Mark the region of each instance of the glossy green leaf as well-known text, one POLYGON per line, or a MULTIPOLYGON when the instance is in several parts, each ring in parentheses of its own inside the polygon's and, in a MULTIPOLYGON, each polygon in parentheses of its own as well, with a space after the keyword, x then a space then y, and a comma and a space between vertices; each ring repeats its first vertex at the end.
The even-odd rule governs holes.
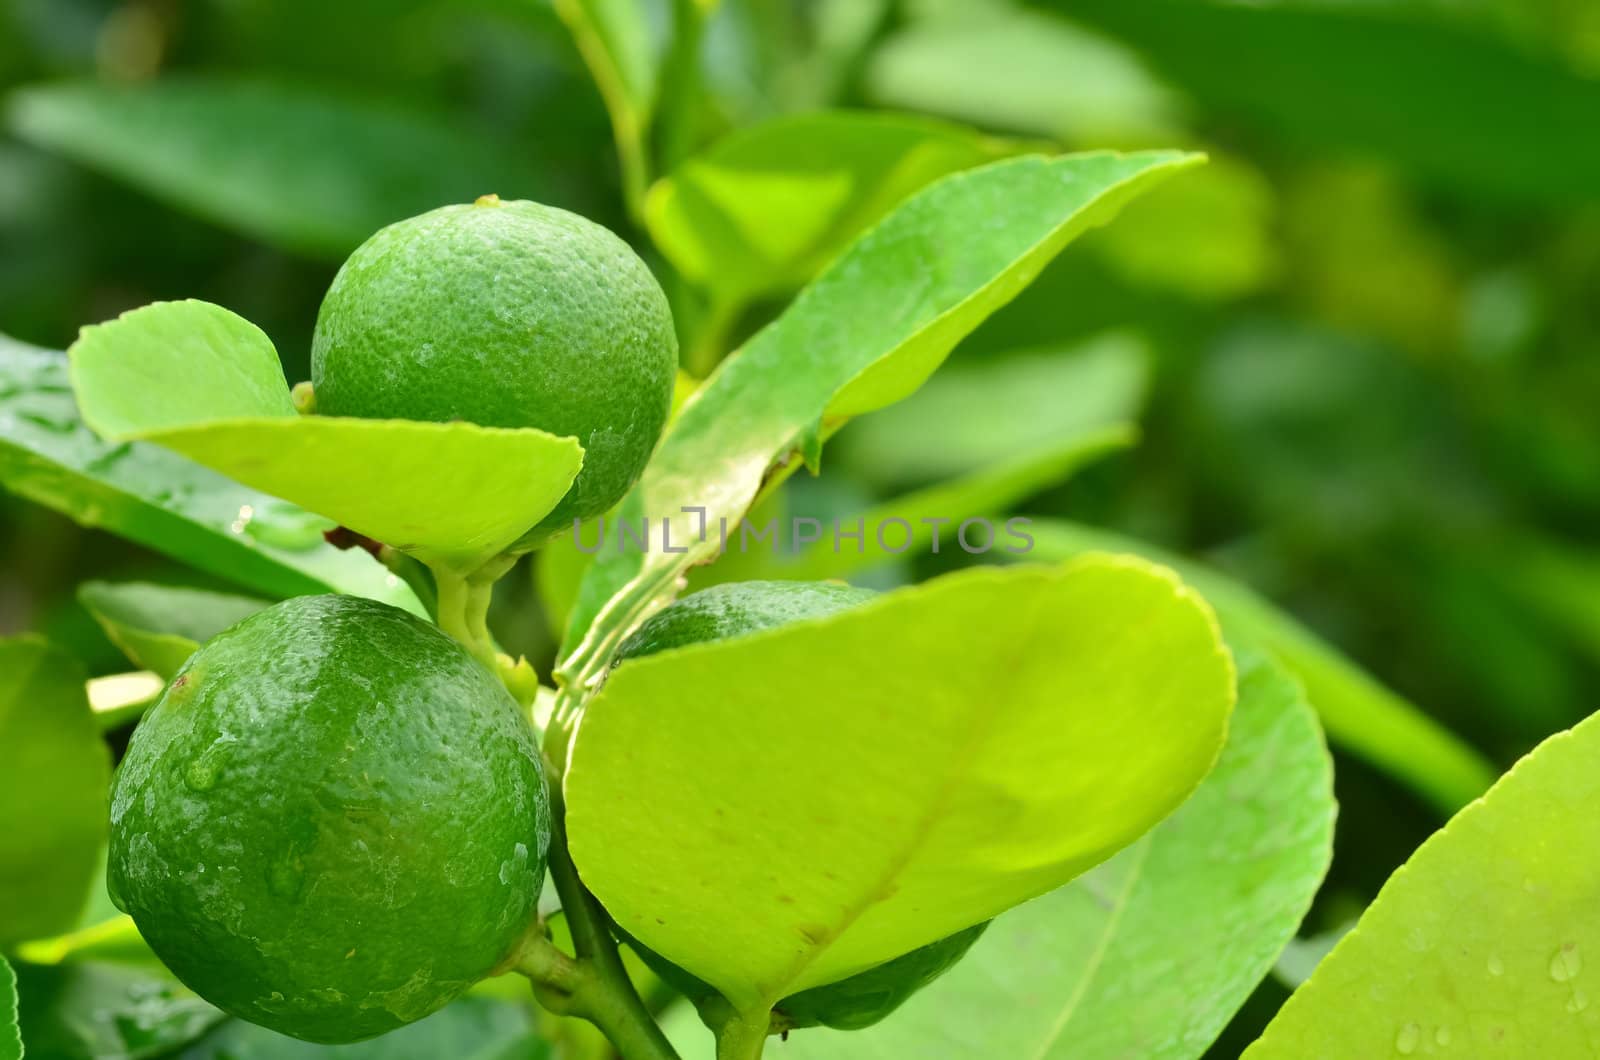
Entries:
POLYGON ((649 190, 645 216, 655 243, 687 280, 714 290, 714 298, 735 304, 800 287, 830 261, 844 246, 910 194, 946 174, 994 160, 1014 148, 1004 142, 931 119, 870 112, 822 111, 780 117, 736 132, 683 164, 649 190))
POLYGON ((83 962, 53 966, 24 964, 17 966, 22 1035, 29 1060, 144 1060, 164 1056, 194 1040, 226 1019, 225 1014, 193 994, 163 972, 99 962, 83 962))
POLYGON ((8 125, 19 137, 122 179, 187 211, 284 248, 338 261, 382 226, 449 202, 469 201, 487 192, 539 199, 539 181, 488 134, 474 134, 461 119, 335 96, 307 88, 226 77, 189 76, 135 86, 77 83, 34 86, 14 93, 7 109, 8 125))
POLYGON ((552 1055, 548 1044, 538 1035, 529 1006, 481 997, 465 997, 417 1022, 373 1040, 349 1045, 329 1046, 295 1040, 257 1026, 233 1019, 226 1023, 177 1055, 174 1060, 547 1060, 552 1055))
POLYGON ((719 546, 714 532, 697 542, 695 529, 739 519, 757 495, 770 471, 800 455, 815 461, 824 437, 846 418, 887 406, 917 390, 960 340, 1023 289, 1066 244, 1087 228, 1109 221, 1125 202, 1199 158, 1174 152, 1008 159, 941 179, 908 200, 854 243, 771 324, 722 365, 683 410, 620 511, 624 518, 669 519, 674 542, 689 543, 682 553, 661 550, 604 557, 589 569, 569 623, 563 677, 578 682, 602 672, 618 642, 651 606, 669 595, 682 571, 711 557, 719 546))
POLYGON ((1131 538, 1057 520, 1036 520, 1030 528, 1036 542, 1031 559, 1058 560, 1088 552, 1107 551, 1132 552, 1175 569, 1211 603, 1229 634, 1266 647, 1298 677, 1333 742, 1395 777, 1448 814, 1479 795, 1492 783, 1496 770, 1483 756, 1431 718, 1387 688, 1296 621, 1245 586, 1214 571, 1131 538))
POLYGON ((84 669, 75 659, 35 637, 0 640, 0 821, 7 822, 0 832, 0 949, 33 937, 58 933, 74 924, 84 904, 106 833, 110 759, 86 701, 84 669))
POLYGON ((1216 760, 1233 700, 1233 669, 1205 603, 1165 571, 1128 558, 1092 557, 1062 566, 977 569, 890 594, 830 618, 630 661, 614 671, 579 725, 565 784, 571 851, 584 880, 628 934, 720 989, 741 1013, 762 1013, 788 994, 838 980, 980 921, 1063 884, 1137 838, 1184 799, 1216 760))
POLYGON ((23 1049, 18 1026, 16 979, 13 970, 4 957, 0 955, 0 1060, 22 1060, 23 1049))
POLYGON ((1448 187, 1530 201, 1563 203, 1593 201, 1600 193, 1600 139, 1592 135, 1594 116, 1600 109, 1600 82, 1502 42, 1439 20, 1402 12, 1325 4, 1245 4, 1203 0, 1047 0, 1050 7, 1136 47, 1160 73, 1216 112, 1241 117, 1296 145, 1381 159, 1448 187))
POLYGON ((806 1030, 768 1048, 771 1060, 899 1060, 912 1057, 977 1060, 1003 1056, 1053 1060, 1190 1060, 1201 1055, 1259 982, 1297 928, 1330 863, 1334 816, 1331 761, 1305 696, 1288 674, 1259 652, 1240 652, 1239 699, 1218 764, 1189 799, 1157 827, 1109 861, 1070 884, 1000 916, 964 961, 878 1026, 851 1033, 806 1030))
POLYGON ((195 650, 213 636, 269 605, 269 601, 196 589, 135 582, 115 584, 93 580, 78 587, 78 600, 94 617, 109 638, 134 663, 169 680, 195 650))
POLYGON ((73 383, 84 418, 98 433, 115 441, 144 440, 158 443, 250 485, 324 515, 357 532, 435 563, 468 572, 513 543, 561 500, 581 465, 582 450, 576 440, 532 429, 487 428, 464 422, 438 423, 296 415, 271 341, 248 321, 220 307, 195 300, 153 304, 84 330, 70 350, 73 383))
POLYGON ((1322 962, 1245 1055, 1250 1060, 1297 1059, 1314 1056, 1334 1060, 1429 1053, 1475 1057, 1583 1058, 1593 1056, 1600 1037, 1600 924, 1595 915, 1595 896, 1600 893, 1600 773, 1600 718, 1599 714, 1543 743, 1430 839, 1391 877, 1356 925, 1322 962))
MULTIPOLYGON (((1004 356, 961 359, 943 368, 909 399, 852 423, 833 440, 830 454, 854 473, 883 488, 946 479, 1012 460, 1026 452, 1138 419, 1149 383, 1149 345, 1129 332, 1111 332, 1083 342, 1015 351, 1004 356)), ((1157 196, 1204 173, 1203 169, 1152 193, 1157 196)))
POLYGON ((0 337, 0 485, 20 496, 63 513, 85 526, 104 528, 195 567, 274 596, 337 591, 366 596, 415 610, 419 606, 409 590, 363 552, 340 552, 323 541, 322 531, 333 524, 282 501, 238 484, 175 453, 147 443, 113 444, 101 441, 82 423, 72 394, 66 357, 58 352, 36 349, 0 337))

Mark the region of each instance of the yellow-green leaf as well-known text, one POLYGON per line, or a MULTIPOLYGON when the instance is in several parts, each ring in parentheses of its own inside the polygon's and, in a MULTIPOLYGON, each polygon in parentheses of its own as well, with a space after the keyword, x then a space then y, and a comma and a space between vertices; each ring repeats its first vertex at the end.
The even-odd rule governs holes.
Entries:
POLYGON ((187 564, 274 597, 331 591, 364 595, 416 611, 421 607, 409 588, 365 554, 339 551, 322 538, 331 523, 284 501, 245 487, 157 445, 135 442, 112 444, 101 440, 83 423, 70 386, 67 357, 61 352, 28 347, 0 336, 0 485, 19 496, 61 512, 81 524, 120 535, 187 564))
POLYGON ((86 423, 108 439, 153 441, 249 485, 325 516, 357 532, 434 563, 469 571, 511 544, 557 505, 582 464, 578 441, 532 429, 487 428, 464 422, 440 423, 296 415, 271 341, 249 322, 223 308, 197 301, 152 304, 85 331, 69 351, 74 385, 86 423))
POLYGON ((1115 853, 1172 811, 1205 775, 1221 746, 1234 693, 1233 668, 1208 607, 1168 572, 1127 557, 1088 557, 1065 566, 973 570, 884 596, 829 618, 627 662, 614 671, 579 726, 566 780, 569 841, 582 878, 627 932, 723 992, 740 1012, 763 1013, 783 996, 854 974, 1047 892, 1115 853))
POLYGON ((1035 537, 1034 559, 1059 560, 1092 551, 1131 552, 1175 569, 1206 596, 1228 632, 1269 649, 1303 684, 1332 741, 1390 774, 1448 814, 1479 795, 1492 783, 1496 769, 1486 758, 1431 717, 1389 689, 1294 619, 1246 586, 1196 562, 1187 560, 1132 538, 1060 520, 1035 520, 1029 531, 1035 537))
POLYGON ((1354 928, 1317 967, 1245 1056, 1251 1060, 1352 1060, 1414 1054, 1580 1060, 1600 1052, 1600 920, 1595 913, 1600 880, 1600 714, 1565 732, 1549 738, 1430 839, 1392 876, 1354 928))
MULTIPOLYGON (((1239 698, 1219 762, 1192 796, 1162 823, 1109 861, 1062 888, 998 917, 961 963, 881 1023, 861 1031, 803 1030, 768 1046, 769 1060, 989 1060, 1000 1056, 1044 1060, 1193 1060, 1204 1052, 1258 984, 1301 922, 1331 860, 1334 817, 1331 762, 1313 713, 1293 678, 1261 651, 1234 645, 1239 665, 1239 698)), ((709 1056, 706 1032, 696 1019, 668 1020, 687 1060, 709 1056)))

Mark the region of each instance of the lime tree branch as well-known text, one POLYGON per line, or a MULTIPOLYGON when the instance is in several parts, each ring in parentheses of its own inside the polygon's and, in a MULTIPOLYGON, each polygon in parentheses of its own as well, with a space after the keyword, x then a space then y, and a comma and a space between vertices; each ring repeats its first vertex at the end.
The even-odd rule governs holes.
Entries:
POLYGON ((548 865, 574 942, 576 958, 564 954, 541 931, 532 933, 516 968, 532 981, 537 1001, 554 1013, 584 1018, 599 1028, 627 1060, 678 1060, 678 1056, 631 983, 600 905, 581 883, 568 852, 563 822, 564 808, 558 783, 553 783, 551 801, 554 824, 548 865))
MULTIPOLYGON (((561 755, 546 758, 552 827, 547 863, 574 941, 575 957, 560 951, 539 924, 532 925, 515 958, 514 968, 531 980, 536 1000, 555 1014, 584 1018, 601 1030, 626 1060, 680 1060, 629 979, 602 908, 579 878, 568 849, 561 781, 565 763, 566 727, 554 722, 545 743, 561 748, 561 755)), ((438 622, 444 631, 462 643, 494 673, 520 703, 529 698, 528 689, 517 686, 517 667, 502 665, 486 622, 494 583, 514 565, 514 560, 493 563, 468 577, 441 568, 433 570, 438 588, 438 622)))

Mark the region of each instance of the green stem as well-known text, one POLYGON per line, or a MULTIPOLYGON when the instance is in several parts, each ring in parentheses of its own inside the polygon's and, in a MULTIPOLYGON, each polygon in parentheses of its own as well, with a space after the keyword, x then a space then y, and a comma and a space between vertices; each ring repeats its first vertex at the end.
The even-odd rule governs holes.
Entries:
POLYGON ((770 1016, 764 1011, 751 1016, 735 1016, 723 1023, 717 1034, 716 1060, 760 1060, 770 1031, 770 1016))
POLYGON ((470 653, 493 672, 498 668, 492 643, 486 636, 486 602, 473 584, 465 577, 444 568, 436 568, 434 572, 437 589, 437 623, 442 630, 467 648, 470 653), (474 610, 481 607, 483 614, 474 614, 474 610))
POLYGON ((468 576, 443 566, 432 567, 436 596, 435 619, 441 629, 464 646, 493 673, 500 671, 499 654, 486 622, 495 583, 515 565, 517 556, 501 556, 494 559, 468 576))
MULTIPOLYGON (((636 991, 624 967, 605 915, 594 896, 584 887, 568 852, 560 768, 553 764, 549 768, 552 833, 547 863, 572 934, 577 957, 569 957, 553 945, 540 924, 531 928, 512 965, 531 980, 536 999, 554 1013, 584 1018, 600 1029, 626 1060, 681 1060, 636 991)), ((438 592, 437 623, 495 672, 515 697, 518 690, 506 679, 514 670, 501 666, 486 622, 494 584, 514 566, 516 557, 499 557, 468 577, 442 567, 433 570, 438 592)))
MULTIPOLYGON (((578 985, 571 1014, 584 1017, 601 1029, 626 1060, 680 1060, 629 979, 603 911, 579 878, 568 851, 564 826, 564 803, 556 785, 550 801, 554 821, 548 867, 561 901, 577 954, 575 977, 578 985)), ((557 966, 557 971, 567 975, 570 970, 557 966)))

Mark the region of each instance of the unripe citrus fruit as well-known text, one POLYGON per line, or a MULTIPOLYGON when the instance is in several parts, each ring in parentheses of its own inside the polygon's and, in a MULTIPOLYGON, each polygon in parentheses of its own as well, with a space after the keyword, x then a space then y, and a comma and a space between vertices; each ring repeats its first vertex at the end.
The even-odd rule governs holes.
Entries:
POLYGON ((193 990, 233 1015, 312 1042, 344 1042, 376 1035, 428 1015, 508 959, 529 923, 541 887, 550 825, 547 792, 529 725, 499 681, 438 629, 403 611, 365 599, 322 595, 281 602, 219 635, 194 654, 138 728, 113 784, 108 879, 113 898, 134 920, 156 954, 193 990))
POLYGON ((809 618, 827 617, 873 598, 875 592, 836 582, 751 581, 720 584, 688 595, 651 616, 617 649, 617 663, 696 643, 729 639, 809 618))
POLYGON ((438 421, 462 420, 489 427, 530 427, 577 438, 584 448, 583 468, 562 503, 539 525, 549 528, 607 511, 638 478, 666 422, 675 380, 677 344, 670 310, 657 280, 627 244, 604 227, 566 211, 536 203, 485 197, 475 204, 447 206, 383 228, 354 252, 337 274, 322 304, 313 341, 311 363, 317 412, 329 415, 438 421))
MULTIPOLYGON (((731 639, 805 619, 825 617, 857 605, 877 595, 871 591, 831 582, 751 582, 722 584, 690 595, 654 614, 618 650, 618 663, 701 642, 731 639)), ((774 1010, 774 1026, 783 1029, 822 1025, 843 1029, 859 1029, 880 1021, 959 961, 987 927, 987 921, 948 936, 844 980, 809 989, 781 1000, 774 1010)), ((695 1002, 715 995, 713 987, 629 937, 624 937, 662 979, 695 1002)), ((803 726, 804 718, 797 716, 795 723, 803 726)))

